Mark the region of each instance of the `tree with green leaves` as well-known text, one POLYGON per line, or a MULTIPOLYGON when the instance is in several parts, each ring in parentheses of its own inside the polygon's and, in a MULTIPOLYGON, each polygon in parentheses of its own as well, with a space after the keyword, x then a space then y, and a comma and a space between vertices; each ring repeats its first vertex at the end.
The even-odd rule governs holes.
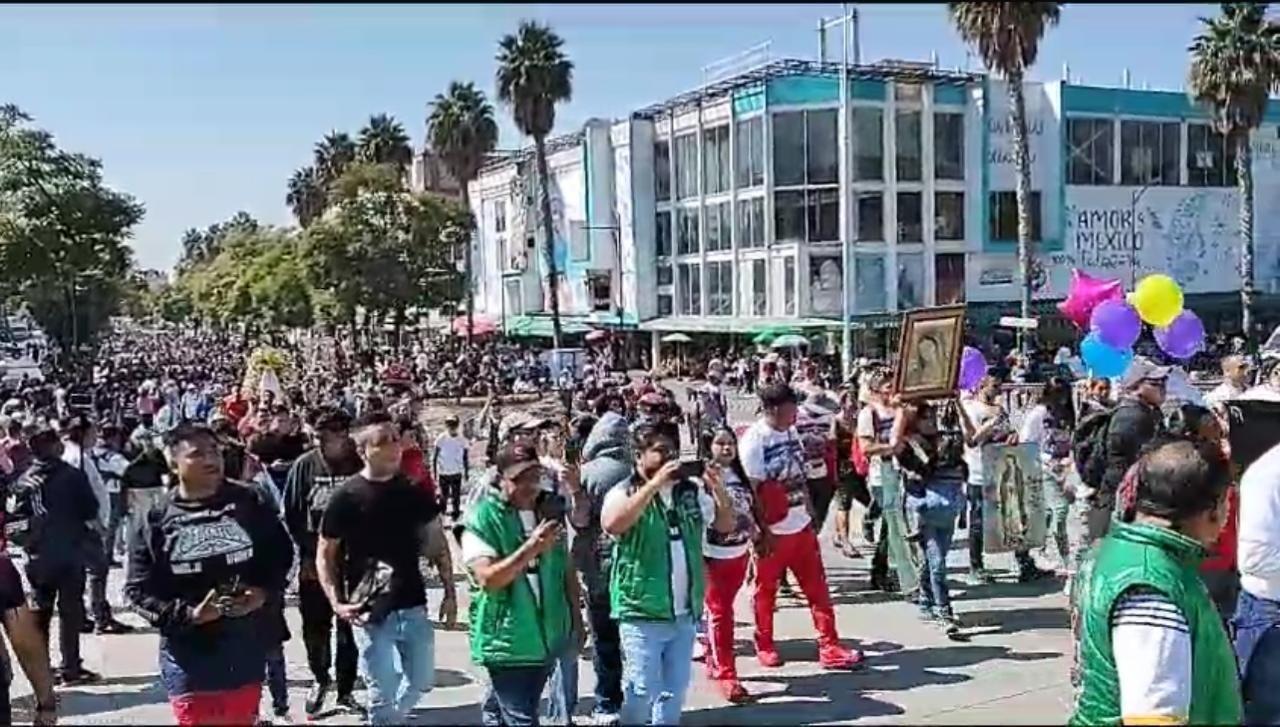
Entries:
POLYGON ((237 232, 256 232, 262 228, 261 223, 244 211, 239 211, 225 222, 215 223, 202 230, 190 227, 184 234, 181 243, 183 252, 178 265, 179 271, 216 257, 220 251, 223 239, 237 232))
POLYGON ((550 182, 546 156, 546 138, 554 128, 556 104, 571 100, 573 64, 563 52, 563 39, 549 27, 532 21, 522 21, 515 34, 505 36, 499 41, 498 66, 496 77, 498 98, 511 108, 515 124, 520 131, 534 140, 543 234, 543 247, 548 273, 547 281, 553 325, 553 346, 559 349, 562 335, 559 301, 559 272, 556 265, 554 249, 555 242, 550 197, 550 182))
POLYGON ((144 216, 144 208, 132 197, 105 186, 99 160, 60 149, 49 132, 31 126, 32 119, 15 105, 0 106, 0 284, 24 297, 37 321, 62 345, 73 349, 93 338, 117 308, 132 265, 132 252, 127 243, 133 229, 144 216))
POLYGON ((326 188, 315 166, 306 166, 295 170, 288 183, 286 201, 300 227, 305 228, 322 215, 325 208, 326 188))
POLYGON ((1189 46, 1191 57, 1189 84, 1191 95, 1210 109, 1215 129, 1224 136, 1225 145, 1235 150, 1235 174, 1239 192, 1239 225, 1240 245, 1239 262, 1242 327, 1248 340, 1253 340, 1254 252, 1253 226, 1254 206, 1250 135, 1263 121, 1270 91, 1280 85, 1280 26, 1266 18, 1268 3, 1248 2, 1223 2, 1221 16, 1201 19, 1202 31, 1189 46))
MULTIPOLYGON (((436 96, 427 119, 427 136, 429 144, 442 158, 449 171, 459 183, 463 210, 471 210, 468 184, 476 178, 483 163, 497 145, 498 131, 492 106, 473 83, 451 82, 445 93, 436 96)), ((474 225, 469 214, 464 237, 464 279, 466 287, 466 327, 468 342, 473 338, 474 318, 474 288, 472 242, 474 225)))
POLYGON ((377 114, 370 117, 369 121, 359 134, 358 149, 357 155, 360 161, 368 163, 393 165, 404 174, 412 160, 413 154, 409 138, 402 124, 387 114, 377 114))
MULTIPOLYGON (((1031 317, 1032 272, 1033 254, 1031 203, 1031 176, 1026 113, 1023 86, 1026 72, 1036 61, 1041 40, 1048 29, 1058 23, 1062 4, 1057 2, 970 2, 948 2, 951 20, 964 41, 975 48, 987 69, 1002 76, 1008 85, 1013 133, 1018 228, 1017 252, 1022 285, 1020 295, 1021 317, 1031 317)), ((1023 337, 1024 350, 1029 344, 1029 338, 1023 337)))
POLYGON ((356 143, 347 133, 333 130, 314 146, 314 166, 320 186, 325 189, 344 174, 349 166, 356 161, 358 150, 356 143))

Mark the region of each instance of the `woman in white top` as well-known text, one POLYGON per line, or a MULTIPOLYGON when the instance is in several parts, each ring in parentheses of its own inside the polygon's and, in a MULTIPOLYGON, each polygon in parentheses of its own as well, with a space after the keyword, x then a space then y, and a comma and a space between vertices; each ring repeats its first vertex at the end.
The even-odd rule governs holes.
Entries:
POLYGON ((1042 390, 1037 404, 1024 416, 1018 438, 1021 443, 1035 443, 1039 447, 1046 506, 1049 516, 1049 525, 1063 570, 1070 570, 1067 520, 1070 507, 1075 497, 1074 470, 1071 457, 1071 436, 1075 422, 1075 416, 1071 384, 1059 377, 1051 377, 1042 390))

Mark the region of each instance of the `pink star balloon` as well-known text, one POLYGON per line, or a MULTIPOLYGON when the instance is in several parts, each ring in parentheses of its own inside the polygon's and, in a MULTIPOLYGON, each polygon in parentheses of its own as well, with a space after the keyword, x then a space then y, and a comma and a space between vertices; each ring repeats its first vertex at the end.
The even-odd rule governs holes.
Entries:
POLYGON ((1123 298, 1122 283, 1118 280, 1105 280, 1093 277, 1078 269, 1073 269, 1067 298, 1058 304, 1057 309, 1081 329, 1087 328, 1094 308, 1104 301, 1123 298))

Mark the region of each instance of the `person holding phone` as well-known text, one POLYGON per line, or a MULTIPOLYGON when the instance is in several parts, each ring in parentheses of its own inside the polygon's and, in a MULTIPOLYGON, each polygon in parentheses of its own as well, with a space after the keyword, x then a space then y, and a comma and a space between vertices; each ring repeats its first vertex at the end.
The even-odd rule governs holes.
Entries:
POLYGON ((564 520, 539 511, 539 504, 545 502, 544 471, 536 446, 523 440, 505 444, 494 457, 499 486, 487 489, 468 511, 461 539, 462 556, 471 582, 470 648, 472 661, 487 670, 491 682, 481 707, 483 724, 530 725, 538 723, 539 699, 551 673, 572 638, 580 639, 574 646, 579 649, 584 635, 578 579, 569 561, 564 520))
POLYGON ((274 627, 270 610, 262 608, 269 600, 281 599, 293 556, 293 545, 273 503, 258 491, 229 482, 223 474, 223 458, 214 432, 203 426, 183 422, 165 435, 166 454, 177 476, 177 483, 139 522, 131 537, 125 595, 138 613, 160 630, 160 674, 178 725, 249 725, 256 720, 270 639, 261 638, 274 627))
POLYGON ((719 471, 708 471, 703 486, 680 476, 679 447, 660 424, 643 424, 633 432, 634 474, 606 493, 601 511, 601 529, 615 540, 610 588, 612 616, 618 621, 623 658, 623 702, 620 718, 623 724, 678 724, 690 678, 696 623, 701 616, 705 590, 703 536, 707 526, 726 534, 734 528, 734 508, 719 471))

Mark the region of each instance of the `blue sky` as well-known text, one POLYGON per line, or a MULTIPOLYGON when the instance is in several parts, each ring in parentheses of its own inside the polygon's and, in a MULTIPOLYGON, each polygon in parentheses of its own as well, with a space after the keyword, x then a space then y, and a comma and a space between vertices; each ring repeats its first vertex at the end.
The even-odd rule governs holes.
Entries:
MULTIPOLYGON (((492 96, 496 40, 527 16, 549 22, 562 34, 575 67, 573 102, 558 110, 557 130, 571 130, 593 116, 612 118, 698 85, 703 66, 770 40, 773 56, 815 57, 817 18, 839 14, 839 3, 808 5, 348 5, 0 6, 0 101, 20 104, 66 148, 102 157, 109 183, 142 199, 148 210, 134 243, 141 265, 166 268, 176 261, 182 230, 225 219, 241 208, 274 225, 292 222, 283 200, 289 173, 310 161, 312 144, 332 128, 356 131, 371 113, 389 112, 402 121, 417 146, 422 142, 427 104, 451 79, 472 80, 492 96)), ((1136 86, 1181 89, 1186 70, 1186 45, 1198 27, 1196 17, 1217 12, 1214 5, 1069 4, 1060 26, 1050 32, 1032 77, 1057 80, 1066 61, 1077 82, 1118 86, 1124 66, 1131 68, 1136 86)), ((944 5, 861 4, 863 61, 888 57, 927 60, 934 51, 945 67, 965 67, 966 51, 948 25, 944 5)), ((521 145, 504 108, 499 108, 502 147, 521 145)))

